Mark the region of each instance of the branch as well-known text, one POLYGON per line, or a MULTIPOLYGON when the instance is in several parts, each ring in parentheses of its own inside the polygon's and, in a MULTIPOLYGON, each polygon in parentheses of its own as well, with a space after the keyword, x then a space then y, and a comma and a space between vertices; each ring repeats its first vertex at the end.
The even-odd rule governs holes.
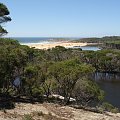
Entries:
POLYGON ((0 17, 0 24, 3 23, 13 20, 8 16, 2 16, 4 17, 0 17))

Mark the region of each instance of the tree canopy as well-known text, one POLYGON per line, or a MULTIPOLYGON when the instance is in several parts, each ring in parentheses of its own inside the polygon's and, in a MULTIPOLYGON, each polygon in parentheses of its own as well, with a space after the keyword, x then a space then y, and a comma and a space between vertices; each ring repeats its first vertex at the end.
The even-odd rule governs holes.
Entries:
POLYGON ((11 19, 8 15, 10 14, 10 13, 7 7, 2 3, 0 3, 0 36, 2 36, 6 34, 7 34, 7 30, 4 29, 2 25, 2 24, 7 22, 12 20, 11 19))

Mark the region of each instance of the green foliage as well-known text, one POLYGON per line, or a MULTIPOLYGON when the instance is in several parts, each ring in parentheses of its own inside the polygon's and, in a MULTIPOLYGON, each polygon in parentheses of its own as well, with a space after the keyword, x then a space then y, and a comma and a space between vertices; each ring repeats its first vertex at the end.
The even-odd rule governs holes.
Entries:
POLYGON ((34 120, 30 114, 25 114, 23 118, 23 120, 34 120))
POLYGON ((82 42, 85 43, 83 42, 87 43, 85 42, 90 43, 97 43, 101 42, 101 39, 99 38, 94 38, 96 37, 92 38, 84 38, 72 41, 75 42, 82 42))
POLYGON ((78 104, 87 105, 91 103, 95 103, 95 101, 99 102, 103 100, 104 100, 104 92, 101 90, 100 89, 97 84, 93 81, 89 80, 85 78, 84 78, 81 80, 77 81, 76 85, 75 86, 73 91, 72 96, 75 97, 78 104))
POLYGON ((1 25, 1 24, 12 20, 11 19, 9 16, 6 15, 9 15, 9 11, 6 6, 2 3, 0 3, 0 36, 1 36, 7 33, 7 32, 1 25))
POLYGON ((0 16, 9 15, 9 12, 6 6, 2 3, 0 3, 0 16))
POLYGON ((67 50, 65 47, 61 46, 57 46, 54 48, 52 48, 52 51, 55 52, 63 52, 67 50))
POLYGON ((74 60, 70 60, 59 62, 56 63, 51 66, 49 72, 50 70, 50 74, 54 77, 57 82, 57 86, 58 88, 59 94, 64 96, 65 98, 65 102, 69 102, 69 100, 70 98, 75 85, 78 80, 81 79, 81 78, 89 73, 93 72, 95 70, 89 65, 88 65, 80 63, 80 61, 76 59, 74 60))
POLYGON ((90 102, 98 102, 102 101, 104 97, 104 93, 97 85, 94 81, 88 80, 89 76, 96 70, 97 71, 120 71, 120 55, 119 51, 113 50, 104 50, 93 52, 95 51, 82 51, 75 49, 67 49, 63 47, 58 46, 55 48, 48 50, 38 50, 31 48, 27 46, 21 45, 17 41, 9 39, 5 39, 1 38, 0 41, 0 92, 3 94, 8 94, 12 96, 17 95, 26 95, 26 97, 41 98, 45 95, 49 100, 49 95, 54 94, 56 94, 64 96, 64 103, 68 103, 70 99, 70 97, 72 97, 76 99, 78 104, 82 104, 86 105, 90 102), (19 88, 14 88, 13 86, 14 78, 19 77, 22 83, 19 88))
POLYGON ((99 50, 101 51, 91 52, 93 51, 89 52, 91 51, 86 51, 81 54, 81 58, 80 58, 82 62, 88 63, 92 65, 92 66, 96 68, 96 71, 107 72, 119 72, 120 70, 120 63, 119 65, 120 61, 120 54, 119 50, 99 50))
POLYGON ((44 91, 43 91, 41 87, 39 87, 33 86, 32 89, 32 96, 36 97, 40 97, 43 96, 44 91))
POLYGON ((32 113, 34 117, 35 116, 44 116, 45 114, 41 111, 36 111, 32 113))
POLYGON ((67 54, 67 49, 65 47, 59 46, 54 47, 56 48, 52 48, 52 50, 50 50, 48 55, 50 56, 48 57, 55 61, 60 61, 64 59, 64 57, 68 57, 67 56, 66 52, 67 54))
POLYGON ((89 80, 86 81, 87 83, 83 85, 86 87, 86 92, 90 94, 91 96, 95 96, 92 98, 99 100, 100 101, 104 100, 104 92, 101 90, 100 89, 97 84, 93 81, 89 80))
POLYGON ((119 112, 118 108, 115 107, 111 104, 107 102, 103 102, 99 109, 101 109, 103 111, 108 111, 114 113, 118 113, 119 112))
POLYGON ((9 39, 6 39, 0 38, 0 75, 1 73, 0 78, 0 88, 2 88, 2 90, 1 91, 5 93, 8 92, 11 87, 11 83, 12 84, 14 79, 16 78, 14 77, 21 76, 19 75, 23 74, 24 70, 23 69, 26 65, 28 61, 30 61, 29 57, 30 55, 28 51, 31 49, 29 48, 25 49, 25 47, 21 46, 17 41, 9 39))
MULTIPOLYGON (((120 51, 112 50, 104 50, 93 52, 95 51, 82 51, 79 49, 67 49, 61 46, 57 46, 54 48, 47 50, 36 50, 27 46, 21 45, 17 42, 19 41, 4 38, 0 38, 0 93, 4 95, 9 95, 13 96, 16 94, 25 95, 31 97, 37 97, 45 95, 48 97, 52 94, 58 94, 64 96, 64 103, 68 103, 71 97, 76 98, 77 102, 81 104, 87 104, 92 101, 92 102, 97 101, 102 101, 104 98, 104 92, 99 88, 95 82, 87 79, 91 73, 95 71, 110 72, 120 72, 120 51), (19 77, 22 84, 18 87, 13 86, 14 80, 17 77, 19 77)), ((80 42, 88 42, 101 43, 110 48, 120 49, 119 42, 120 44, 120 37, 116 36, 111 37, 95 38, 89 38, 81 39, 80 42)), ((11 19, 8 15, 9 15, 9 11, 4 4, 0 3, 0 37, 8 32, 3 28, 1 24, 12 20, 11 19)), ((104 110, 116 112, 118 110, 111 105, 107 103, 103 103, 102 107, 104 110)), ((25 115, 23 119, 26 120, 32 120, 33 118, 29 115, 25 115)), ((52 118, 54 117, 51 114, 47 115, 52 118)), ((11 102, 8 106, 13 106, 11 102)))

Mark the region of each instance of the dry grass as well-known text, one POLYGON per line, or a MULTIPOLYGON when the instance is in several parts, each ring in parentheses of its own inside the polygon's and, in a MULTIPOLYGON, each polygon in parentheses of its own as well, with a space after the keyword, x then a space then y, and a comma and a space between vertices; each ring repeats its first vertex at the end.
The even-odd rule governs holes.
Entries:
POLYGON ((14 109, 8 110, 1 110, 0 113, 0 120, 120 120, 120 113, 115 114, 113 113, 103 114, 96 113, 88 111, 87 111, 80 109, 76 109, 71 107, 65 106, 61 106, 57 104, 48 103, 38 104, 20 103, 21 104, 16 104, 16 107, 14 109))

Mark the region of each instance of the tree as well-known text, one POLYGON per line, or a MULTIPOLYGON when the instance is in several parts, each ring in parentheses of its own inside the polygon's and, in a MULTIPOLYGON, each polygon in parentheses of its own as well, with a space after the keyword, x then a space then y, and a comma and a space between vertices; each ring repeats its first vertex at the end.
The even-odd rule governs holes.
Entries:
POLYGON ((51 66, 49 72, 50 70, 50 74, 54 77, 57 82, 57 93, 63 96, 64 96, 64 102, 65 104, 69 103, 70 98, 72 94, 74 88, 78 80, 82 79, 84 75, 85 76, 89 73, 90 73, 94 71, 94 68, 89 65, 84 64, 79 62, 80 61, 76 59, 74 60, 70 60, 59 62, 56 63, 51 66))
POLYGON ((25 79, 26 83, 26 87, 28 87, 28 91, 27 89, 28 93, 27 94, 31 96, 33 95, 33 93, 32 89, 35 85, 37 82, 38 78, 38 74, 39 70, 37 66, 31 65, 29 65, 25 67, 25 70, 24 75, 25 73, 25 77, 26 81, 25 79))
POLYGON ((90 80, 89 80, 85 78, 86 79, 84 79, 77 81, 77 82, 75 86, 73 91, 72 96, 73 97, 76 99, 77 104, 84 105, 86 106, 92 104, 92 102, 95 106, 95 103, 98 103, 104 100, 104 93, 94 81, 90 80))
POLYGON ((8 33, 7 32, 4 28, 3 28, 1 24, 5 23, 9 21, 11 21, 11 19, 8 15, 10 14, 8 9, 7 8, 4 4, 0 3, 0 36, 2 36, 8 33))

